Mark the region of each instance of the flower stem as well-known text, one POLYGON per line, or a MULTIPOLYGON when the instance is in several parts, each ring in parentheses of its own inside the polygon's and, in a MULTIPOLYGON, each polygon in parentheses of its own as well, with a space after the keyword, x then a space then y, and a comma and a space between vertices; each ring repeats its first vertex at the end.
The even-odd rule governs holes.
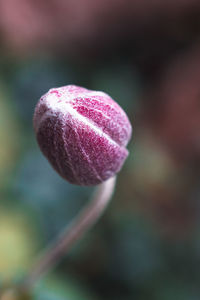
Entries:
POLYGON ((91 202, 87 205, 64 231, 60 235, 39 257, 32 269, 27 275, 22 285, 24 290, 30 290, 39 279, 43 275, 55 266, 60 260, 70 249, 84 234, 98 219, 101 215, 109 202, 114 191, 116 179, 116 177, 112 177, 112 178, 104 182, 98 186, 92 198, 91 202))

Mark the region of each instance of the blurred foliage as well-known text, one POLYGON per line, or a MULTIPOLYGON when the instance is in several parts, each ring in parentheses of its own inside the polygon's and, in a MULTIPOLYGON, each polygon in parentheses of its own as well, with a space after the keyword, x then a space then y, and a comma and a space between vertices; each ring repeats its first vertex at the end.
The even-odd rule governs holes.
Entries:
POLYGON ((200 300, 199 273, 200 259, 200 183, 200 87, 199 83, 200 71, 199 39, 200 27, 200 0, 152 1, 137 0, 95 1, 85 0, 49 1, 23 0, 10 1, 2 0, 0 12, 0 159, 0 294, 4 283, 9 286, 18 281, 31 266, 38 251, 57 235, 64 226, 69 223, 88 200, 93 189, 71 185, 58 176, 41 153, 35 140, 32 124, 33 111, 39 97, 50 88, 72 83, 109 93, 126 111, 133 125, 133 138, 128 147, 130 154, 118 178, 116 191, 112 202, 99 222, 72 250, 51 273, 55 274, 41 281, 33 292, 33 300, 88 300, 92 299, 137 300, 200 300))
POLYGON ((36 253, 37 246, 38 240, 35 225, 33 221, 30 217, 30 213, 26 212, 26 214, 20 211, 16 205, 9 206, 0 204, 0 281, 6 282, 24 273, 31 264, 33 258, 36 253))
POLYGON ((9 95, 9 91, 7 91, 5 86, 0 82, 0 91, 1 89, 0 96, 0 138, 1 142, 0 153, 0 189, 4 183, 5 184, 8 177, 14 166, 20 150, 20 128, 19 123, 16 116, 14 112, 15 107, 16 106, 12 107, 12 103, 9 95))
POLYGON ((81 284, 77 284, 73 279, 69 278, 65 278, 65 280, 58 278, 47 278, 45 281, 40 283, 36 289, 34 293, 33 298, 35 300, 88 300, 95 300, 94 296, 81 286, 81 284))
POLYGON ((8 286, 3 288, 0 292, 0 299, 5 300, 49 300, 86 300, 97 299, 89 292, 72 278, 65 278, 65 282, 61 277, 49 277, 49 275, 46 279, 41 281, 31 293, 24 291, 20 288, 15 286, 11 287, 8 286))
POLYGON ((69 184, 59 177, 49 164, 47 160, 41 154, 37 146, 37 150, 28 152, 23 161, 21 167, 17 173, 14 188, 17 194, 20 195, 21 201, 25 203, 29 203, 33 210, 37 212, 38 216, 43 224, 46 236, 51 238, 63 228, 76 214, 83 205, 91 193, 92 188, 79 187, 69 184), (47 216, 44 218, 44 213, 47 216))

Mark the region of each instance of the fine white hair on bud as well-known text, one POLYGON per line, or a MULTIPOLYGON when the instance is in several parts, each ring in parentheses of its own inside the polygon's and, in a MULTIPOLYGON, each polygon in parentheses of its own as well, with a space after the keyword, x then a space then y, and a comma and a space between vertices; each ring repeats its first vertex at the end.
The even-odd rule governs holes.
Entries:
POLYGON ((42 152, 47 158, 57 172, 64 178, 73 184, 84 185, 95 185, 104 181, 118 173, 128 155, 128 151, 126 148, 131 136, 132 128, 127 116, 120 106, 108 95, 104 92, 94 91, 73 85, 50 89, 46 94, 41 97, 36 107, 34 115, 34 127, 38 143, 42 152))

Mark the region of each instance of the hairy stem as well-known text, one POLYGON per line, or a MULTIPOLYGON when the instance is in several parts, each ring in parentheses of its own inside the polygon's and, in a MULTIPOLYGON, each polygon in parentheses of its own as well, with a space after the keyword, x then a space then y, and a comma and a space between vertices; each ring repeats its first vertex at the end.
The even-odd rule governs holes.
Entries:
POLYGON ((43 275, 47 272, 58 263, 61 258, 68 252, 75 242, 79 240, 84 234, 99 218, 109 202, 114 191, 116 179, 116 177, 112 177, 112 178, 104 182, 97 187, 91 201, 79 214, 72 222, 60 235, 42 254, 36 262, 32 269, 26 277, 22 285, 24 290, 30 290, 38 280, 43 275))

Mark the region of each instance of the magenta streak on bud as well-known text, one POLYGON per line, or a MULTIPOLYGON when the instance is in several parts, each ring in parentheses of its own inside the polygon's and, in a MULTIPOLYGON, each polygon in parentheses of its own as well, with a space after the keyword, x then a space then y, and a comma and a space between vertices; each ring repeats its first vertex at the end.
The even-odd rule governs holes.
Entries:
POLYGON ((95 185, 102 182, 115 175, 121 168, 128 154, 126 146, 130 139, 132 130, 131 125, 125 113, 117 103, 109 96, 102 92, 88 90, 84 88, 72 85, 50 89, 39 101, 36 107, 34 115, 34 127, 36 134, 38 143, 42 151, 57 172, 64 178, 73 184, 84 185, 95 185))

